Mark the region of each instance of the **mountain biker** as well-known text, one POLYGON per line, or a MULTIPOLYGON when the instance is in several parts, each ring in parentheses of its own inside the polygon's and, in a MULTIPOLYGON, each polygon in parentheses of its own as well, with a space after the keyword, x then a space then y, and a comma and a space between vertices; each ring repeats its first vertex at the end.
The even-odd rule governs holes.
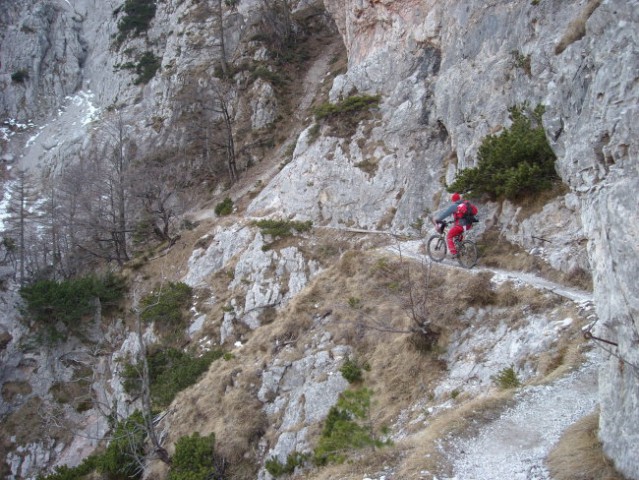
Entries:
POLYGON ((478 211, 477 207, 462 199, 460 193, 453 193, 451 197, 451 205, 441 212, 435 218, 436 229, 439 234, 443 233, 444 225, 444 221, 448 216, 453 215, 454 225, 447 233, 447 244, 450 253, 454 258, 457 254, 454 238, 463 234, 464 230, 468 230, 472 228, 473 221, 469 218, 476 215, 478 211), (467 209, 471 210, 466 214, 467 209))

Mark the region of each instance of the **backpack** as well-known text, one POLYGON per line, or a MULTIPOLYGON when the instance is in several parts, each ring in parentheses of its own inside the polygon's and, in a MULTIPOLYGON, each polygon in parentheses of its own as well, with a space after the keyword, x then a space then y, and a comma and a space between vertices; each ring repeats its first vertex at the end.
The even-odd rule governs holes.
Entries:
POLYGON ((455 213, 455 218, 460 221, 459 223, 464 226, 469 225, 478 221, 475 216, 477 212, 477 208, 468 201, 464 200, 463 202, 459 204, 455 213))

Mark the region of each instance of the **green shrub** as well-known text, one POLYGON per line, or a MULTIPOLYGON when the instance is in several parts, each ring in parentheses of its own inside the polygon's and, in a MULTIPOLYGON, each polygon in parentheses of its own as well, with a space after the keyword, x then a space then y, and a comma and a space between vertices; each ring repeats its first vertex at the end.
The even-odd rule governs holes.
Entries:
POLYGON ((266 81, 272 85, 276 87, 284 85, 286 83, 284 79, 277 73, 270 70, 264 66, 259 66, 252 71, 250 75, 250 79, 254 81, 255 79, 260 78, 266 81))
POLYGON ((226 197, 222 202, 217 204, 214 211, 215 211, 216 215, 221 216, 225 216, 229 215, 233 212, 233 208, 234 204, 230 197, 226 197))
POLYGON ((84 319, 95 312, 97 299, 100 303, 103 311, 118 305, 125 292, 126 287, 123 279, 113 274, 108 274, 102 277, 90 276, 63 281, 47 280, 40 280, 21 288, 20 293, 25 303, 26 312, 38 323, 55 327, 57 322, 61 322, 72 330, 76 330, 84 319))
POLYGON ((141 302, 142 310, 141 319, 147 322, 156 322, 163 326, 181 326, 184 322, 184 312, 190 306, 192 298, 192 288, 183 282, 169 282, 159 289, 144 297, 141 302))
POLYGON ((20 69, 12 74, 11 76, 11 80, 15 83, 23 83, 30 78, 27 70, 25 69, 20 69))
MULTIPOLYGON (((212 362, 224 356, 224 352, 219 350, 212 350, 198 357, 192 355, 173 348, 167 348, 148 354, 147 359, 149 371, 150 393, 154 407, 163 408, 169 405, 179 392, 196 383, 202 374, 207 371, 212 362)), ((128 363, 124 367, 122 375, 124 379, 124 389, 131 396, 140 395, 142 386, 140 373, 142 369, 140 365, 128 363)))
POLYGON ((287 237, 292 235, 292 230, 299 232, 304 232, 309 231, 312 227, 312 221, 301 222, 297 221, 279 220, 271 219, 269 220, 262 220, 255 222, 255 225, 260 228, 263 235, 269 235, 275 237, 287 237))
POLYGON ((81 464, 75 467, 69 467, 65 465, 56 467, 53 473, 45 476, 41 475, 37 476, 37 480, 82 480, 89 474, 96 470, 98 461, 98 456, 92 455, 83 460, 81 464))
POLYGON ((345 461, 350 450, 368 447, 377 448, 390 444, 390 441, 383 441, 376 437, 370 422, 371 390, 364 388, 354 391, 346 391, 341 394, 336 405, 331 408, 325 422, 319 442, 314 451, 314 463, 319 466, 332 462, 339 463, 345 461))
POLYGON ((308 460, 309 456, 308 454, 303 454, 298 452, 294 452, 289 454, 285 464, 282 464, 277 458, 273 457, 269 459, 265 462, 265 467, 268 473, 277 478, 282 475, 293 474, 296 468, 303 465, 308 460))
POLYGON ((520 200, 544 190, 550 189, 558 178, 554 165, 556 157, 547 140, 541 119, 544 109, 540 104, 531 113, 526 104, 509 109, 513 125, 496 136, 490 135, 484 139, 479 149, 477 167, 465 169, 458 173, 453 183, 448 187, 449 191, 472 192, 475 197, 486 193, 491 199, 505 198, 513 200, 520 200))
POLYGON ((121 41, 129 35, 138 36, 148 30, 156 12, 156 5, 155 0, 126 0, 122 8, 125 14, 118 24, 119 34, 118 40, 121 41))
POLYGON ((364 369, 368 370, 369 368, 367 365, 361 366, 358 361, 347 358, 344 363, 340 368, 340 372, 345 379, 351 384, 359 382, 363 379, 363 371, 364 369))
POLYGON ((145 446, 146 432, 142 412, 136 410, 133 414, 126 419, 118 423, 113 430, 111 439, 105 451, 96 457, 96 466, 98 471, 110 478, 116 479, 125 478, 140 478, 142 471, 139 460, 143 458, 145 453, 144 444, 145 446))
POLYGON ((502 389, 506 390, 509 389, 518 388, 521 384, 513 367, 514 366, 510 366, 501 370, 497 375, 493 377, 494 383, 502 389))
POLYGON ((215 434, 202 437, 197 431, 190 436, 183 436, 175 443, 175 453, 172 458, 171 466, 167 480, 205 480, 221 478, 220 473, 216 467, 215 454, 214 450, 215 444, 215 434))
POLYGON ((351 96, 335 104, 327 102, 318 106, 313 109, 313 112, 317 120, 327 119, 354 114, 362 111, 366 111, 379 105, 381 97, 380 95, 364 95, 362 96, 351 96))
POLYGON ((138 77, 132 82, 136 85, 148 83, 155 75, 161 64, 160 59, 152 53, 154 52, 146 51, 139 60, 135 68, 138 77))

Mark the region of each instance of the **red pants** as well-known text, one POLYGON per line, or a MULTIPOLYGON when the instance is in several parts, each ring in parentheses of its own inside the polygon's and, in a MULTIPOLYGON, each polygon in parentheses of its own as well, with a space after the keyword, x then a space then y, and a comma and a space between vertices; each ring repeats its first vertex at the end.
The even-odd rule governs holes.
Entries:
POLYGON ((458 254, 454 243, 454 237, 462 235, 464 231, 464 227, 459 225, 455 225, 448 231, 447 236, 447 241, 448 249, 451 255, 458 254))

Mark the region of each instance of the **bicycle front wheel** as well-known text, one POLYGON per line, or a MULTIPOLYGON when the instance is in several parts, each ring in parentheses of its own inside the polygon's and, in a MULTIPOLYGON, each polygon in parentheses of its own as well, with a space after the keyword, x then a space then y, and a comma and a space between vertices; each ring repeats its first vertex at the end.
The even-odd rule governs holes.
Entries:
POLYGON ((441 262, 444 258, 446 254, 446 243, 444 237, 440 235, 433 235, 428 239, 427 244, 427 252, 432 261, 441 262))
POLYGON ((474 242, 466 240, 459 245, 457 258, 460 265, 465 268, 469 269, 476 265, 478 257, 477 248, 474 242))

